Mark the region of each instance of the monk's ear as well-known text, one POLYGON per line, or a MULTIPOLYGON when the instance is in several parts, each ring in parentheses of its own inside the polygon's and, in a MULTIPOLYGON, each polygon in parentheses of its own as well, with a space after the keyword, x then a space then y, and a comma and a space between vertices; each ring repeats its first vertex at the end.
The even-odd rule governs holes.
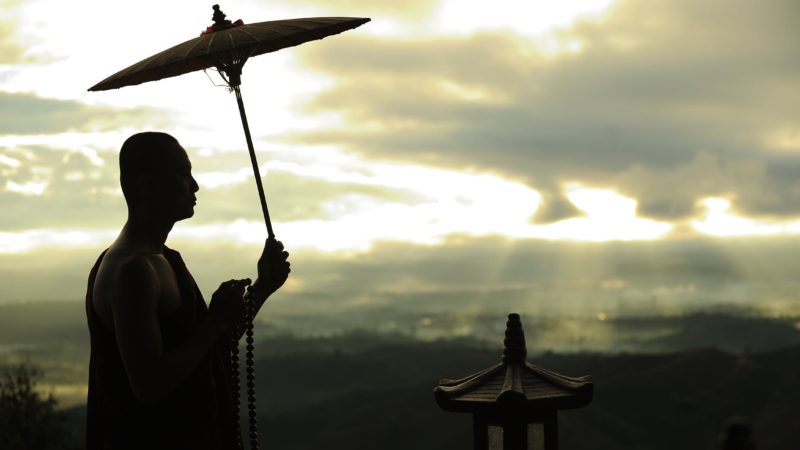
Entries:
POLYGON ((136 182, 136 191, 138 196, 143 197, 149 197, 153 195, 157 190, 155 182, 155 177, 151 174, 147 174, 146 173, 138 175, 136 182))

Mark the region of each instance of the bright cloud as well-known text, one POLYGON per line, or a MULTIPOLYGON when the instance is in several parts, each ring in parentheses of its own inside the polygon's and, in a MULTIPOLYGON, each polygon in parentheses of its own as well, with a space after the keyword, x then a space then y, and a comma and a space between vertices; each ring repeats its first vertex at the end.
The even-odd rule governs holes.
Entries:
POLYGON ((582 187, 579 183, 570 183, 565 188, 569 200, 580 210, 586 213, 585 217, 570 218, 550 224, 532 228, 532 235, 549 239, 562 239, 582 241, 638 240, 651 240, 665 236, 674 228, 672 224, 636 217, 636 211, 637 203, 635 199, 628 198, 610 189, 599 189, 582 187))
POLYGON ((581 18, 597 17, 612 4, 615 0, 565 0, 554 2, 543 0, 496 0, 492 2, 451 0, 444 2, 438 16, 438 20, 443 30, 450 32, 471 33, 477 30, 486 29, 509 28, 522 33, 533 35, 541 35, 558 27, 564 27, 581 18))
POLYGON ((38 196, 44 194, 49 184, 47 181, 31 181, 23 183, 17 183, 11 180, 6 180, 5 189, 9 191, 27 196, 33 195, 38 196))
MULTIPOLYGON (((389 165, 367 178, 356 176, 352 178, 416 191, 419 195, 413 204, 378 199, 365 195, 345 194, 322 203, 323 217, 275 223, 275 227, 281 238, 294 248, 307 248, 325 251, 354 252, 369 250, 378 241, 393 241, 429 245, 442 243, 450 236, 458 234, 476 237, 487 236, 504 236, 510 238, 540 238, 558 240, 593 241, 656 239, 672 230, 672 225, 635 217, 636 202, 611 190, 585 188, 579 185, 568 185, 570 197, 578 208, 586 212, 586 216, 543 225, 532 224, 532 220, 541 199, 538 193, 522 184, 511 182, 490 174, 466 174, 410 166, 398 167, 389 165)), ((100 246, 116 233, 111 229, 98 231, 50 229, 7 233, 1 236, 0 252, 11 253, 25 252, 38 247, 60 247, 100 246)), ((264 224, 258 220, 237 219, 230 222, 202 223, 181 223, 171 232, 174 239, 191 242, 228 242, 238 244, 258 244, 264 239, 264 224)))
POLYGON ((69 230, 47 229, 36 229, 17 232, 10 232, 0 231, 0 253, 25 253, 40 248, 71 248, 94 247, 116 236, 117 232, 112 230, 69 230))
POLYGON ((704 218, 692 221, 692 226, 698 231, 705 234, 722 237, 753 236, 786 235, 800 234, 800 220, 761 220, 744 217, 736 214, 732 209, 732 202, 725 198, 706 198, 700 203, 707 209, 704 218))

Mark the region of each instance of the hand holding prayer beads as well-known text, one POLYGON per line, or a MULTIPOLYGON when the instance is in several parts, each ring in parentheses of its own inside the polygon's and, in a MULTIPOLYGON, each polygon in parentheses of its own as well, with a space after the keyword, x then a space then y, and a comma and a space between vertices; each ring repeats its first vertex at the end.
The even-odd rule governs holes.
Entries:
POLYGON ((243 324, 245 320, 245 306, 243 300, 245 290, 251 283, 251 279, 247 278, 238 280, 234 279, 221 283, 220 287, 213 293, 209 308, 209 314, 210 318, 218 323, 223 330, 231 330, 243 324))

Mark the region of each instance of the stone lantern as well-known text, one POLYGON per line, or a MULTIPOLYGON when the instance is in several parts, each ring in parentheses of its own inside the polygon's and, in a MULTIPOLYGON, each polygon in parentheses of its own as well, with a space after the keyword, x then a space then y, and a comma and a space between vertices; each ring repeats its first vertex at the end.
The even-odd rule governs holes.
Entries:
POLYGON ((473 413, 474 450, 554 450, 558 449, 557 410, 579 408, 591 403, 593 395, 593 385, 588 376, 573 378, 560 375, 527 362, 525 340, 519 314, 510 314, 508 318, 502 362, 472 375, 456 380, 443 379, 433 392, 439 407, 447 411, 473 413))

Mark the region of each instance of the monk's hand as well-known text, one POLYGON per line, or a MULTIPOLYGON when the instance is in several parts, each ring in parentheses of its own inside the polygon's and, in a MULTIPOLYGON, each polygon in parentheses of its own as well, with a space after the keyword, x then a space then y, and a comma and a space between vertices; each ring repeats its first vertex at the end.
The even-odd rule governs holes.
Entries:
POLYGON ((209 308, 209 316, 222 331, 226 331, 234 329, 244 323, 246 310, 243 298, 246 287, 251 284, 251 279, 244 279, 238 280, 234 279, 222 283, 218 289, 213 293, 209 308))
POLYGON ((279 289, 286 281, 291 270, 289 260, 288 262, 289 253, 285 251, 282 243, 272 238, 267 238, 263 251, 257 265, 258 277, 252 288, 253 292, 256 296, 264 299, 279 289))

